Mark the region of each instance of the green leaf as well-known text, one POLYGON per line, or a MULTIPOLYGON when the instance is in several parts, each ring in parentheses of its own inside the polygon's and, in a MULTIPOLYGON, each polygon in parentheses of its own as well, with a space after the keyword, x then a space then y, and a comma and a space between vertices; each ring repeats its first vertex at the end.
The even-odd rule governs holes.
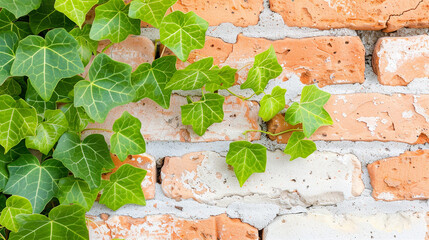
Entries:
POLYGON ((46 120, 38 125, 35 136, 26 137, 26 146, 29 148, 38 150, 42 153, 46 155, 51 151, 55 144, 63 133, 68 129, 68 123, 66 118, 64 114, 61 110, 57 109, 58 110, 47 110, 44 115, 46 120))
POLYGON ((267 158, 267 150, 265 146, 258 144, 253 144, 249 142, 245 141, 239 141, 230 143, 230 148, 227 154, 226 159, 226 163, 234 167, 234 171, 239 182, 241 187, 249 177, 254 173, 261 173, 265 171, 267 158))
POLYGON ((33 207, 33 211, 38 213, 42 211, 48 202, 54 197, 58 190, 58 186, 57 183, 60 178, 67 176, 68 171, 63 166, 60 162, 54 159, 45 160, 40 166, 39 160, 35 157, 31 155, 23 155, 17 160, 9 164, 8 167, 10 177, 5 189, 4 193, 14 195, 18 195, 28 199, 33 207))
POLYGON ((186 61, 191 51, 203 48, 205 43, 205 35, 209 25, 208 22, 203 19, 197 15, 192 11, 185 14, 179 11, 176 11, 164 17, 160 27, 160 39, 163 44, 173 51, 176 56, 182 61, 186 61))
POLYGON ((0 146, 0 191, 3 191, 6 186, 7 183, 9 178, 9 173, 7 169, 7 165, 21 156, 27 154, 31 154, 25 146, 24 141, 21 141, 21 143, 14 147, 9 151, 5 155, 3 147, 0 146))
POLYGON ((145 142, 140 132, 141 128, 141 123, 139 119, 134 117, 126 111, 115 121, 113 125, 113 131, 115 132, 111 137, 110 142, 111 148, 111 152, 117 155, 120 160, 123 161, 130 155, 142 154, 146 151, 145 142))
POLYGON ((69 130, 73 132, 80 132, 86 128, 88 124, 93 122, 93 120, 88 116, 83 107, 79 107, 77 108, 72 105, 74 104, 67 104, 63 106, 62 105, 61 109, 64 113, 68 122, 69 130))
POLYGON ((55 10, 54 5, 56 0, 42 0, 41 6, 36 10, 29 13, 29 22, 31 30, 34 34, 38 34, 43 31, 48 29, 59 28, 64 28, 68 31, 72 29, 75 25, 72 21, 63 14, 55 10))
POLYGON ((182 121, 184 125, 192 125, 194 132, 200 136, 204 134, 208 127, 214 123, 218 123, 223 121, 224 116, 223 105, 225 98, 217 94, 208 93, 204 94, 200 101, 181 106, 181 111, 182 121))
POLYGON ((25 75, 29 77, 30 82, 39 94, 45 101, 49 101, 55 88, 59 81, 63 78, 71 77, 84 71, 83 65, 78 52, 78 43, 74 38, 63 29, 55 29, 48 32, 45 39, 38 36, 28 36, 19 43, 16 53, 16 58, 12 66, 11 75, 20 76, 25 75))
POLYGON ((152 25, 157 28, 160 28, 161 22, 169 8, 174 5, 177 0, 135 0, 130 3, 129 15, 131 18, 135 18, 148 23, 152 25))
POLYGON ((25 100, 20 99, 16 101, 9 95, 0 95, 0 145, 4 147, 6 153, 14 146, 27 136, 35 135, 35 133, 38 122, 36 110, 24 101, 25 100))
POLYGON ((17 18, 26 15, 33 10, 38 9, 41 4, 42 0, 0 0, 0 8, 4 8, 8 10, 10 12, 17 18))
POLYGON ((95 18, 91 29, 90 34, 91 39, 99 41, 102 40, 109 39, 111 42, 118 43, 126 39, 130 35, 140 35, 140 20, 136 19, 132 19, 128 17, 129 4, 126 5, 123 0, 112 0, 102 5, 98 6, 95 10, 95 18))
POLYGON ((115 211, 121 207, 126 204, 133 204, 146 205, 145 200, 141 184, 146 174, 146 170, 139 168, 134 167, 128 164, 124 164, 114 173, 110 177, 110 181, 108 181, 106 185, 100 198, 100 203, 105 205, 111 209, 115 211))
POLYGON ((276 54, 272 45, 268 50, 257 55, 256 54, 254 65, 249 71, 247 79, 241 86, 241 89, 251 88, 257 95, 263 92, 270 79, 271 80, 281 75, 283 69, 278 62, 276 54))
POLYGON ((6 94, 12 96, 12 97, 20 95, 22 90, 20 84, 13 78, 8 78, 0 87, 0 95, 2 95, 6 94))
POLYGON ((172 91, 171 89, 166 89, 166 85, 176 71, 176 56, 166 56, 161 58, 156 59, 152 64, 148 63, 144 63, 139 66, 132 74, 131 79, 131 83, 136 91, 136 96, 134 100, 135 102, 147 97, 151 99, 164 108, 168 109, 170 105, 170 99, 172 91))
POLYGON ((56 10, 64 14, 70 19, 74 22, 80 27, 81 27, 85 20, 86 16, 89 11, 94 5, 98 3, 98 0, 56 0, 55 4, 54 6, 56 10))
POLYGON ((19 38, 19 39, 23 39, 25 37, 31 34, 31 30, 28 22, 19 21, 15 21, 17 20, 13 14, 5 9, 1 9, 0 12, 0 32, 9 31, 15 32, 19 38))
POLYGON ((83 142, 81 142, 79 136, 74 133, 66 133, 62 135, 54 152, 53 157, 63 163, 74 175, 74 176, 82 179, 86 181, 92 189, 98 188, 101 183, 101 175, 103 168, 108 169, 114 168, 114 165, 110 155, 108 147, 103 136, 98 134, 92 134, 85 138, 83 142))
POLYGON ((313 141, 309 140, 304 140, 305 136, 305 134, 301 132, 293 132, 284 151, 285 153, 290 155, 291 157, 290 161, 300 157, 305 158, 312 154, 313 152, 317 150, 316 144, 313 141))
POLYGON ((96 121, 102 123, 105 119, 109 111, 115 107, 126 104, 132 101, 135 96, 135 92, 131 84, 131 75, 132 69, 130 65, 112 60, 112 59, 105 54, 98 54, 94 60, 89 70, 89 81, 84 80, 77 83, 74 88, 74 92, 75 96, 80 96, 74 98, 75 107, 83 106, 90 117, 96 121))
POLYGON ((265 95, 260 102, 261 107, 260 108, 259 112, 259 116, 266 122, 270 120, 280 111, 284 108, 285 108, 285 94, 287 90, 282 88, 278 86, 276 86, 272 91, 272 93, 268 95, 265 95))
POLYGON ((56 109, 56 100, 54 95, 49 101, 44 101, 40 96, 32 85, 31 83, 28 83, 26 92, 25 97, 26 102, 31 106, 34 107, 37 112, 40 121, 44 118, 44 114, 46 110, 52 110, 56 109))
POLYGON ((198 61, 191 64, 184 69, 179 70, 175 72, 173 76, 166 86, 167 89, 176 90, 192 90, 202 88, 206 83, 211 82, 216 82, 218 78, 218 70, 211 70, 213 63, 213 58, 209 57, 198 61))
POLYGON ((7 78, 11 77, 10 71, 13 63, 15 59, 15 51, 18 44, 18 36, 13 32, 10 31, 6 32, 0 32, 0 85, 1 85, 5 82, 7 78))
POLYGON ((56 239, 79 240, 89 240, 89 235, 85 220, 85 211, 80 205, 73 205, 69 206, 61 205, 52 209, 49 213, 49 218, 43 215, 37 214, 20 215, 16 218, 21 226, 18 232, 10 234, 10 240, 49 240, 56 239))
POLYGON ((60 81, 55 89, 53 96, 50 100, 54 99, 57 102, 68 102, 70 101, 69 96, 70 92, 73 91, 74 87, 79 81, 84 80, 84 78, 78 75, 69 78, 65 78, 61 80, 60 81))
POLYGON ((29 200, 25 198, 20 196, 15 195, 10 197, 9 197, 6 202, 6 207, 2 210, 0 218, 0 224, 8 229, 13 232, 17 232, 19 228, 18 222, 16 220, 16 216, 20 214, 31 214, 32 212, 32 206, 30 201, 29 200))
POLYGON ((205 89, 210 92, 214 92, 221 89, 227 89, 233 86, 235 82, 235 75, 238 69, 234 69, 229 66, 224 66, 220 70, 218 66, 214 66, 211 71, 217 71, 218 76, 219 77, 214 79, 214 81, 210 82, 207 83, 205 89))
POLYGON ((62 205, 77 204, 85 208, 86 212, 90 210, 97 197, 98 193, 100 189, 95 189, 91 190, 89 186, 85 181, 69 176, 70 177, 62 178, 59 182, 59 190, 57 196, 58 199, 62 205))
POLYGON ((89 35, 91 27, 91 25, 87 24, 81 29, 79 28, 74 28, 70 33, 77 41, 79 45, 79 53, 82 61, 85 66, 89 63, 91 58, 93 54, 96 55, 98 46, 98 42, 91 39, 90 39, 89 35))
POLYGON ((295 125, 302 122, 303 128, 303 132, 308 139, 320 126, 330 125, 334 123, 333 122, 328 112, 324 108, 331 95, 328 93, 318 89, 316 86, 312 85, 310 86, 306 86, 303 88, 300 103, 293 103, 287 110, 285 115, 285 119, 290 125, 295 125))

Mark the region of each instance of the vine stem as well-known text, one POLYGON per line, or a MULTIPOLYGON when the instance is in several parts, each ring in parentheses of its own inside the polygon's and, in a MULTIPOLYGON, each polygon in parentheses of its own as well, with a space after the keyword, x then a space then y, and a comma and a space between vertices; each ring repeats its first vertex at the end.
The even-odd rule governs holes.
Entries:
POLYGON ((248 63, 242 67, 241 68, 236 71, 239 72, 245 68, 250 66, 254 63, 248 63))
POLYGON ((115 133, 111 130, 100 128, 88 128, 86 129, 85 129, 81 132, 90 131, 104 131, 112 133, 115 133))
POLYGON ((304 130, 300 129, 288 129, 290 130, 286 130, 278 133, 273 133, 261 130, 248 130, 243 133, 243 135, 245 135, 250 132, 259 132, 264 133, 268 135, 275 136, 281 135, 286 133, 296 131, 301 131, 301 132, 304 130))
POLYGON ((257 94, 255 93, 254 93, 249 97, 246 98, 240 95, 236 94, 228 89, 226 89, 229 93, 243 100, 247 100, 251 98, 255 95, 257 94))
POLYGON ((163 47, 160 57, 160 58, 163 57, 166 47, 165 45, 162 45, 163 47))
POLYGON ((111 42, 102 50, 102 54, 103 53, 115 43, 111 42))

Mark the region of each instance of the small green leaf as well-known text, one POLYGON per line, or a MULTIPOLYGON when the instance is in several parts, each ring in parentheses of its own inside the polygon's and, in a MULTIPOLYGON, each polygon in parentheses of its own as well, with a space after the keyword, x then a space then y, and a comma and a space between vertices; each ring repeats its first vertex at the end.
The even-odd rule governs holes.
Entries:
POLYGON ((24 75, 28 76, 31 83, 38 93, 45 101, 49 101, 59 81, 63 78, 71 77, 84 71, 83 65, 78 52, 78 43, 72 36, 63 29, 55 29, 48 32, 45 38, 37 36, 28 36, 19 43, 16 53, 16 58, 12 66, 11 74, 15 76, 20 76, 24 75))
POLYGON ((42 0, 0 0, 0 8, 4 8, 6 9, 13 14, 14 14, 15 18, 18 18, 22 16, 26 15, 33 10, 38 9, 41 4, 42 0))
POLYGON ((19 21, 15 21, 17 20, 13 14, 5 9, 1 9, 0 12, 0 32, 9 31, 16 33, 20 40, 31 34, 31 30, 28 22, 19 21))
POLYGON ((18 96, 20 95, 22 90, 20 84, 12 77, 10 78, 8 78, 0 87, 0 95, 5 95, 3 94, 9 95, 13 97, 18 96))
POLYGON ((35 149, 46 155, 51 151, 55 144, 63 133, 68 129, 68 123, 64 114, 61 110, 47 110, 44 115, 46 120, 38 125, 35 136, 30 136, 26 137, 26 144, 27 148, 35 149))
POLYGON ((18 36, 13 32, 9 31, 7 32, 0 32, 0 85, 1 85, 10 77, 11 77, 10 71, 13 63, 15 59, 15 51, 19 41, 18 36))
POLYGON ((33 212, 31 202, 27 199, 23 197, 15 195, 10 197, 9 197, 6 202, 6 207, 2 210, 0 218, 0 224, 8 229, 13 232, 17 232, 19 228, 18 222, 16 220, 16 216, 20 214, 30 214, 33 212))
POLYGON ((233 86, 235 82, 235 75, 238 69, 234 69, 229 66, 224 66, 220 70, 218 66, 214 66, 211 71, 217 71, 218 76, 219 77, 213 80, 215 81, 209 82, 207 83, 205 89, 210 92, 214 92, 221 89, 227 89, 233 86))
POLYGON ((132 74, 131 79, 131 83, 136 91, 136 96, 134 100, 135 102, 147 97, 151 99, 164 108, 168 109, 170 105, 171 89, 166 89, 166 85, 176 71, 176 57, 172 56, 166 56, 155 60, 152 64, 148 63, 144 63, 139 66, 132 74))
POLYGON ((224 116, 223 105, 225 98, 217 94, 208 93, 202 96, 200 101, 181 106, 181 111, 182 121, 184 125, 192 125, 194 132, 200 136, 204 134, 208 127, 215 123, 219 123, 223 121, 224 116))
POLYGON ((6 153, 10 149, 16 145, 23 139, 27 136, 35 135, 35 133, 38 122, 36 110, 24 101, 25 100, 20 99, 16 101, 9 95, 0 95, 0 145, 4 147, 6 153))
POLYGON ((82 61, 85 66, 89 63, 91 58, 93 54, 96 55, 98 46, 98 42, 91 39, 90 40, 89 33, 90 33, 91 25, 87 24, 81 29, 79 28, 74 28, 70 33, 77 41, 79 45, 79 53, 82 61))
POLYGON ((185 14, 179 11, 176 11, 164 17, 160 27, 160 39, 163 44, 173 51, 176 56, 182 61, 186 61, 191 51, 203 48, 205 43, 205 35, 209 25, 208 22, 203 19, 197 15, 192 11, 185 14))
POLYGON ((253 144, 249 142, 245 141, 239 141, 230 143, 230 148, 227 154, 226 159, 226 163, 234 167, 234 171, 239 182, 241 187, 249 177, 254 173, 260 173, 265 172, 267 157, 267 150, 265 146, 258 144, 253 144))
POLYGON ((58 199, 62 205, 77 204, 85 208, 86 211, 89 211, 97 197, 98 193, 100 189, 95 189, 91 190, 89 186, 85 181, 70 176, 65 178, 60 179, 59 184, 59 190, 57 196, 58 199))
POLYGON ((58 186, 57 183, 60 178, 67 176, 68 172, 60 162, 54 159, 45 160, 40 166, 39 160, 35 157, 31 155, 23 155, 17 160, 9 164, 8 167, 10 177, 5 189, 4 193, 14 195, 18 195, 27 198, 31 203, 34 212, 40 213, 49 201, 54 197, 58 190, 58 186))
POLYGON ((62 79, 58 84, 51 99, 52 100, 53 99, 57 102, 68 102, 70 101, 69 96, 70 92, 73 91, 74 87, 79 81, 84 80, 84 78, 78 75, 71 77, 62 79))
POLYGON ((313 141, 309 140, 304 140, 305 136, 305 134, 301 132, 293 132, 293 133, 290 138, 289 137, 288 143, 284 151, 285 153, 290 155, 291 157, 290 161, 300 157, 305 158, 312 154, 313 152, 317 150, 316 144, 313 141))
POLYGON ((70 19, 74 22, 80 27, 81 27, 85 20, 86 16, 89 11, 94 5, 98 3, 98 0, 56 0, 55 4, 54 6, 56 10, 64 14, 70 19))
POLYGON ((293 103, 287 110, 285 115, 285 119, 289 124, 294 125, 301 123, 303 124, 303 132, 308 139, 320 126, 330 125, 334 123, 333 122, 328 112, 324 108, 331 95, 328 93, 318 89, 316 86, 312 85, 310 86, 306 86, 303 88, 300 103, 293 103))
POLYGON ((131 85, 131 75, 132 69, 130 65, 112 60, 112 59, 105 54, 98 54, 95 58, 90 68, 88 73, 90 81, 83 80, 77 83, 74 88, 74 92, 75 96, 80 96, 74 98, 74 103, 75 107, 83 106, 90 117, 100 123, 104 122, 109 111, 115 107, 129 103, 134 99, 135 95, 134 89, 131 85))
POLYGON ((133 204, 146 205, 145 200, 141 184, 146 174, 146 170, 139 168, 134 167, 128 164, 124 164, 114 173, 110 177, 110 181, 108 181, 106 185, 100 198, 100 203, 105 205, 111 209, 115 211, 124 205, 129 204, 133 204))
POLYGON ((74 107, 73 104, 67 104, 63 106, 62 105, 61 109, 64 113, 68 122, 69 130, 73 132, 80 132, 84 130, 87 126, 88 124, 93 122, 93 120, 88 116, 83 107, 74 107))
POLYGON ((102 5, 98 6, 95 10, 95 18, 91 29, 90 34, 91 39, 99 41, 102 40, 109 39, 111 42, 118 43, 126 39, 130 35, 140 35, 140 20, 136 19, 132 19, 128 17, 129 4, 126 5, 123 0, 112 0, 102 5))
POLYGON ((130 3, 129 15, 131 18, 135 18, 148 23, 152 25, 157 28, 160 28, 161 22, 169 8, 174 5, 177 0, 135 0, 130 3))
POLYGON ((271 80, 281 75, 283 69, 278 62, 276 54, 272 45, 268 50, 257 55, 256 54, 254 65, 249 71, 247 79, 241 86, 241 89, 251 88, 257 95, 263 92, 270 79, 271 80))
POLYGON ((43 31, 49 29, 59 28, 63 28, 69 31, 76 25, 62 13, 55 10, 54 5, 56 0, 42 0, 41 6, 36 10, 29 13, 29 22, 31 30, 34 34, 38 34, 43 31))
POLYGON ((276 86, 272 91, 272 93, 268 95, 265 95, 260 102, 261 107, 260 108, 259 112, 259 116, 266 122, 270 120, 280 111, 284 108, 285 108, 285 94, 287 90, 282 88, 278 86, 276 86))
POLYGON ((94 189, 99 187, 101 183, 101 175, 103 168, 108 169, 114 168, 114 165, 110 155, 108 147, 103 136, 98 134, 92 134, 85 138, 83 142, 82 142, 77 134, 73 133, 66 133, 62 135, 54 152, 53 157, 63 163, 75 176, 84 180, 88 183, 91 189, 94 189))
POLYGON ((111 137, 110 141, 111 145, 111 152, 117 155, 120 160, 123 161, 130 155, 142 154, 146 151, 145 142, 141 133, 141 123, 139 119, 134 117, 126 111, 125 111, 120 118, 115 121, 113 125, 113 131, 115 132, 111 137))
POLYGON ((198 61, 191 64, 184 69, 179 70, 175 72, 173 76, 166 86, 167 89, 176 90, 190 90, 199 89, 203 87, 207 83, 212 82, 216 82, 218 78, 218 70, 211 70, 213 63, 213 58, 209 57, 198 61))

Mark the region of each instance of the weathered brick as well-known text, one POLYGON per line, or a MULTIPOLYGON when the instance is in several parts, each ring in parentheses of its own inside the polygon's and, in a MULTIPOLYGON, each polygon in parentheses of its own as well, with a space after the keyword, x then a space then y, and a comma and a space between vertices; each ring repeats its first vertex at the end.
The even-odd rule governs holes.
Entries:
POLYGON ((395 31, 403 27, 418 28, 422 28, 429 27, 429 0, 384 0, 380 1, 366 0, 359 1, 351 0, 302 0, 298 1, 284 0, 270 0, 270 9, 282 15, 285 22, 288 26, 305 27, 312 27, 321 29, 342 28, 349 28, 359 30, 383 30, 389 32, 395 31))
POLYGON ((171 215, 154 215, 143 218, 136 219, 128 216, 116 216, 103 220, 98 219, 92 216, 87 217, 94 220, 87 222, 90 234, 90 239, 108 240, 117 238, 120 239, 134 239, 132 240, 143 239, 172 240, 254 240, 258 240, 258 230, 255 228, 237 219, 231 219, 224 214, 201 220, 187 220, 175 217, 171 215))
POLYGON ((296 206, 327 205, 337 203, 349 198, 360 195, 364 188, 361 178, 361 165, 358 159, 353 155, 342 155, 326 152, 316 152, 306 159, 300 159, 293 161, 289 161, 289 156, 280 151, 268 151, 267 160, 267 165, 265 173, 254 173, 241 188, 232 168, 225 162, 225 158, 214 152, 198 152, 187 154, 181 157, 166 157, 161 171, 162 183, 162 188, 166 196, 177 200, 194 199, 200 202, 220 206, 226 206, 235 201, 243 202, 270 203, 277 204, 284 209, 296 206))
MULTIPOLYGON (((375 93, 359 93, 357 94, 333 95, 325 106, 332 118, 334 123, 330 126, 324 126, 317 130, 311 138, 313 140, 340 141, 344 140, 355 141, 381 141, 385 142, 390 141, 402 142, 412 144, 420 144, 426 142, 429 131, 429 95, 415 95, 401 94, 387 95, 375 93)), ((273 133, 279 133, 291 127, 285 122, 283 114, 279 114, 268 123, 268 130, 273 133)), ((288 135, 281 135, 279 136, 270 138, 280 143, 287 143, 288 135)))
MULTIPOLYGON (((105 122, 101 124, 97 123, 93 124, 89 124, 88 128, 95 128, 112 129, 114 121, 120 117, 124 111, 128 111, 132 115, 138 118, 142 123, 141 133, 147 141, 171 141, 194 142, 227 141, 242 140, 246 137, 242 133, 247 130, 254 129, 260 129, 258 116, 259 106, 258 102, 248 101, 244 101, 236 97, 229 96, 225 98, 224 108, 224 118, 223 122, 213 124, 203 136, 199 136, 193 132, 192 126, 186 126, 182 124, 180 106, 187 104, 186 98, 178 95, 172 95, 170 108, 167 110, 162 108, 151 100, 147 99, 137 102, 114 108, 107 117, 105 122)), ((100 131, 91 131, 84 132, 83 137, 93 133, 101 133, 106 137, 106 141, 110 142, 111 133, 100 131)), ((260 139, 260 133, 254 132, 247 134, 250 140, 256 140, 260 139)))
POLYGON ((370 176, 373 189, 372 195, 375 199, 388 201, 403 200, 429 199, 429 150, 420 150, 413 152, 407 152, 399 156, 385 159, 377 161, 367 166, 370 176))
POLYGON ((378 77, 379 82, 384 85, 407 85, 416 78, 420 78, 429 77, 429 36, 425 35, 420 36, 406 37, 384 37, 379 39, 375 47, 373 57, 373 68, 378 77))
POLYGON ((238 73, 239 76, 238 83, 243 83, 247 77, 247 73, 253 64, 255 55, 266 50, 273 44, 279 62, 282 66, 284 71, 279 78, 285 81, 289 79, 293 73, 298 75, 304 84, 310 84, 317 83, 320 87, 333 84, 360 83, 364 82, 365 58, 365 49, 359 37, 319 37, 299 39, 288 38, 281 40, 273 41, 261 38, 252 38, 239 35, 236 44, 225 43, 220 39, 211 37, 207 37, 206 43, 203 49, 192 52, 188 60, 192 62, 202 58, 214 56, 214 64, 225 65, 229 65, 240 70, 238 73))

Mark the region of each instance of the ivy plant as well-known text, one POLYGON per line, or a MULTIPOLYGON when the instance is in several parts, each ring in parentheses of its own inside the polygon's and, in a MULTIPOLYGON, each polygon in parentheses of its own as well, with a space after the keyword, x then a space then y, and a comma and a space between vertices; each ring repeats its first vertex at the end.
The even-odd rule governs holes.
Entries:
MULTIPOLYGON (((181 117, 183 125, 190 125, 196 134, 202 136, 212 124, 223 122, 225 96, 220 94, 230 93, 244 100, 248 99, 229 90, 235 83, 237 69, 226 66, 216 66, 211 56, 189 64, 184 69, 176 69, 176 61, 186 62, 191 52, 204 46, 208 22, 193 12, 184 13, 173 9, 176 0, 134 0, 130 2, 121 0, 0 0, 0 221, 2 238, 19 239, 89 239, 85 221, 85 212, 91 208, 99 195, 99 203, 115 210, 127 204, 145 205, 144 194, 141 187, 146 171, 128 164, 123 165, 112 173, 108 179, 102 175, 114 170, 113 154, 122 162, 130 155, 145 153, 146 147, 139 119, 127 112, 115 121, 111 129, 103 129, 113 134, 108 144, 100 133, 81 136, 84 131, 97 129, 88 128, 88 124, 96 122, 103 123, 111 110, 115 107, 149 98, 163 108, 168 109, 173 90, 201 90, 201 97, 187 97, 187 104, 181 106, 181 117), (122 42, 131 35, 139 35, 142 21, 160 29, 160 39, 156 41, 171 50, 174 55, 164 56, 164 49, 152 63, 143 63, 133 72, 131 65, 113 60, 103 52, 113 44, 122 42), (110 42, 103 50, 97 48, 100 40, 110 42)), ((278 134, 293 132, 284 151, 293 159, 307 157, 316 150, 316 146, 309 138, 321 126, 332 124, 332 119, 323 107, 331 96, 314 86, 305 86, 299 103, 294 103, 286 109, 285 89, 276 86, 268 95, 264 92, 269 81, 280 76, 283 70, 277 60, 275 49, 271 47, 255 56, 255 61, 240 89, 251 89, 256 95, 263 94, 259 114, 263 121, 268 121, 285 109, 285 121, 292 125, 302 124, 302 128, 292 129, 278 134)), ((267 163, 267 147, 247 141, 231 142, 225 162, 234 168, 240 187, 254 173, 264 173, 267 163)), ((261 130, 247 130, 243 134, 255 131, 276 135, 261 130)))

